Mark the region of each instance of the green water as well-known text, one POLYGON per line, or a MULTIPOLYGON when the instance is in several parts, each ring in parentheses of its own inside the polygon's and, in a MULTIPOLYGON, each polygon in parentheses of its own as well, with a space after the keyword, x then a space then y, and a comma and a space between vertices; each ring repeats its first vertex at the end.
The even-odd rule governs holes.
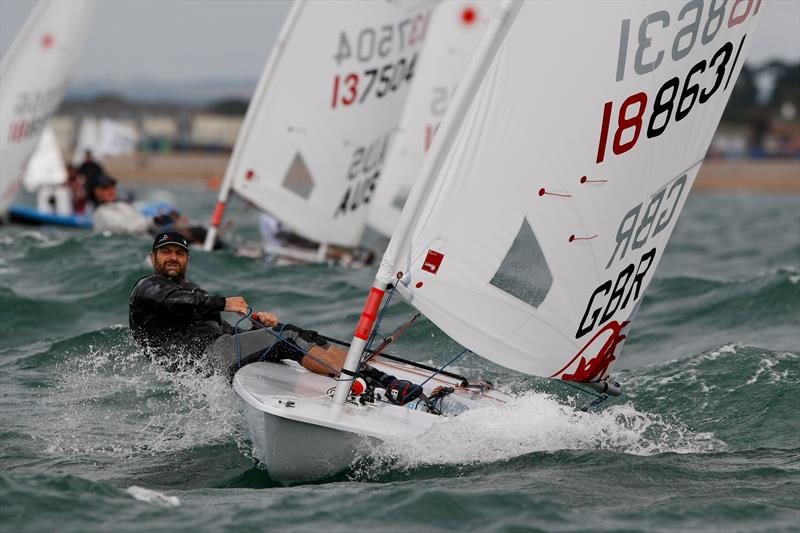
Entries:
MULTIPOLYGON (((515 374, 470 355, 456 370, 495 380, 518 395, 511 411, 476 411, 442 422, 420 439, 395 441, 367 451, 349 472, 320 483, 290 487, 278 485, 248 456, 249 444, 238 399, 222 380, 164 374, 138 353, 127 330, 127 296, 136 279, 147 272, 148 239, 105 236, 52 228, 0 227, 0 531, 228 531, 265 530, 314 531, 799 531, 800 520, 800 197, 695 194, 691 196, 622 353, 618 375, 626 394, 597 413, 578 413, 571 407, 585 402, 559 385, 515 374)), ((228 254, 194 253, 188 276, 214 293, 244 295, 254 307, 275 311, 282 319, 309 326, 334 336, 349 337, 374 273, 316 266, 272 267, 228 254)), ((424 320, 409 330, 394 350, 442 364, 458 347, 424 320)), ((213 194, 189 188, 172 190, 179 206, 203 220, 213 208, 213 194)), ((239 204, 231 212, 236 240, 256 237, 255 214, 239 204)), ((400 303, 391 307, 385 322, 387 331, 406 320, 412 309, 400 303)))

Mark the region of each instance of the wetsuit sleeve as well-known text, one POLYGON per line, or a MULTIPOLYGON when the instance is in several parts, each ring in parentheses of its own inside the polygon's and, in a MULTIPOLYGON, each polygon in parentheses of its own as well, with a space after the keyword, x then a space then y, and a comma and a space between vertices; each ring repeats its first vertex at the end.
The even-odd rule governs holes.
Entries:
POLYGON ((178 316, 190 316, 207 312, 216 312, 223 311, 225 306, 225 297, 210 295, 202 291, 185 290, 171 283, 154 279, 148 279, 139 284, 133 297, 140 305, 164 308, 178 316))

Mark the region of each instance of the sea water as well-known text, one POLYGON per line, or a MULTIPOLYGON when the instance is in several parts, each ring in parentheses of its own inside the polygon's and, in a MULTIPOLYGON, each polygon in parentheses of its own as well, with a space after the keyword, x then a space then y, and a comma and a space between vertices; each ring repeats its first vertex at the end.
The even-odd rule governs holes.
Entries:
MULTIPOLYGON (((578 410, 591 399, 559 384, 516 374, 469 355, 453 370, 493 382, 516 395, 510 409, 483 409, 440 421, 423 437, 398 439, 366 449, 348 472, 317 483, 286 487, 276 482, 252 460, 240 402, 223 379, 167 373, 149 363, 136 348, 127 328, 127 297, 135 281, 149 271, 145 261, 150 239, 58 229, 5 226, 0 229, 0 531, 234 531, 257 530, 316 531, 798 531, 800 521, 800 197, 696 193, 690 197, 652 285, 641 306, 615 375, 625 393, 592 413, 578 410)), ((349 338, 375 271, 318 266, 274 267, 225 252, 208 254, 193 252, 188 277, 215 294, 244 296, 255 308, 274 311, 281 318, 341 338, 349 338)), ((428 322, 420 319, 391 349, 432 364, 443 364, 460 349, 428 322)), ((201 189, 171 189, 181 208, 200 220, 208 219, 215 195, 201 189)), ((234 223, 227 240, 243 242, 257 237, 256 212, 235 203, 227 219, 234 223)), ((390 308, 384 323, 389 332, 413 313, 400 302, 390 308)))

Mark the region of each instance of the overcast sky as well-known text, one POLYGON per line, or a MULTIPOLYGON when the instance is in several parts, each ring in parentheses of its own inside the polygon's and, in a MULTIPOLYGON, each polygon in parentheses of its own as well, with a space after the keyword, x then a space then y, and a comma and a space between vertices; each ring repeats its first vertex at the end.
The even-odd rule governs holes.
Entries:
MULTIPOLYGON (((81 62, 73 77, 73 81, 80 82, 102 79, 121 80, 144 77, 167 81, 221 79, 254 79, 258 77, 290 4, 290 0, 100 0, 92 30, 81 62)), ((760 27, 755 36, 748 60, 757 64, 773 58, 793 62, 800 61, 800 0, 771 0, 760 27)), ((4 53, 35 4, 34 0, 0 0, 0 53, 4 53)))

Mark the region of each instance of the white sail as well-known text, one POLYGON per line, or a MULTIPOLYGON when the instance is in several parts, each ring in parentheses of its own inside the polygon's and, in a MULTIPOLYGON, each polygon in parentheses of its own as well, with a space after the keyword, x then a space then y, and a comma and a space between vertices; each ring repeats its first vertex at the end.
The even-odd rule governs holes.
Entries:
MULTIPOLYGON (((340 0, 321 2, 296 2, 263 74, 250 106, 225 177, 237 193, 305 237, 319 242, 351 246, 359 244, 364 228, 368 203, 380 175, 388 145, 399 121, 409 85, 415 75, 419 55, 433 7, 429 1, 369 1, 340 0)), ((223 189, 220 200, 223 204, 228 194, 223 189)))
POLYGON ((368 214, 368 224, 386 236, 391 236, 414 180, 418 176, 427 152, 454 92, 464 74, 485 27, 489 16, 500 4, 493 0, 451 0, 440 4, 433 15, 430 28, 403 114, 398 131, 394 139, 368 214))
POLYGON ((65 1, 40 1, 18 34, 0 64, 0 214, 4 214, 19 188, 24 171, 50 115, 58 108, 65 92, 69 76, 76 66, 85 38, 89 31, 89 22, 95 6, 90 0, 65 1))
POLYGON ((93 159, 99 160, 102 156, 98 152, 100 133, 99 123, 97 119, 89 117, 84 117, 81 122, 72 159, 72 164, 77 166, 84 162, 85 158, 85 152, 88 150, 92 152, 93 159))
POLYGON ((515 3, 493 45, 487 44, 486 69, 476 62, 455 96, 384 257, 376 283, 390 283, 401 275, 400 293, 452 338, 481 356, 512 369, 531 374, 587 382, 605 377, 618 354, 628 326, 651 280, 732 91, 766 2, 756 1, 715 2, 659 0, 655 1, 515 3))
POLYGON ((53 128, 48 124, 44 129, 38 144, 29 162, 24 175, 23 183, 27 191, 34 192, 43 186, 54 186, 63 184, 68 179, 65 164, 53 128))
POLYGON ((133 126, 108 118, 97 119, 90 117, 84 117, 81 123, 72 160, 72 164, 79 165, 85 160, 85 154, 87 150, 91 151, 94 160, 101 161, 107 158, 134 153, 138 142, 138 132, 133 126))
POLYGON ((111 119, 106 118, 100 120, 98 144, 98 154, 100 158, 108 157, 112 157, 131 154, 135 152, 138 140, 138 132, 133 126, 111 119))

